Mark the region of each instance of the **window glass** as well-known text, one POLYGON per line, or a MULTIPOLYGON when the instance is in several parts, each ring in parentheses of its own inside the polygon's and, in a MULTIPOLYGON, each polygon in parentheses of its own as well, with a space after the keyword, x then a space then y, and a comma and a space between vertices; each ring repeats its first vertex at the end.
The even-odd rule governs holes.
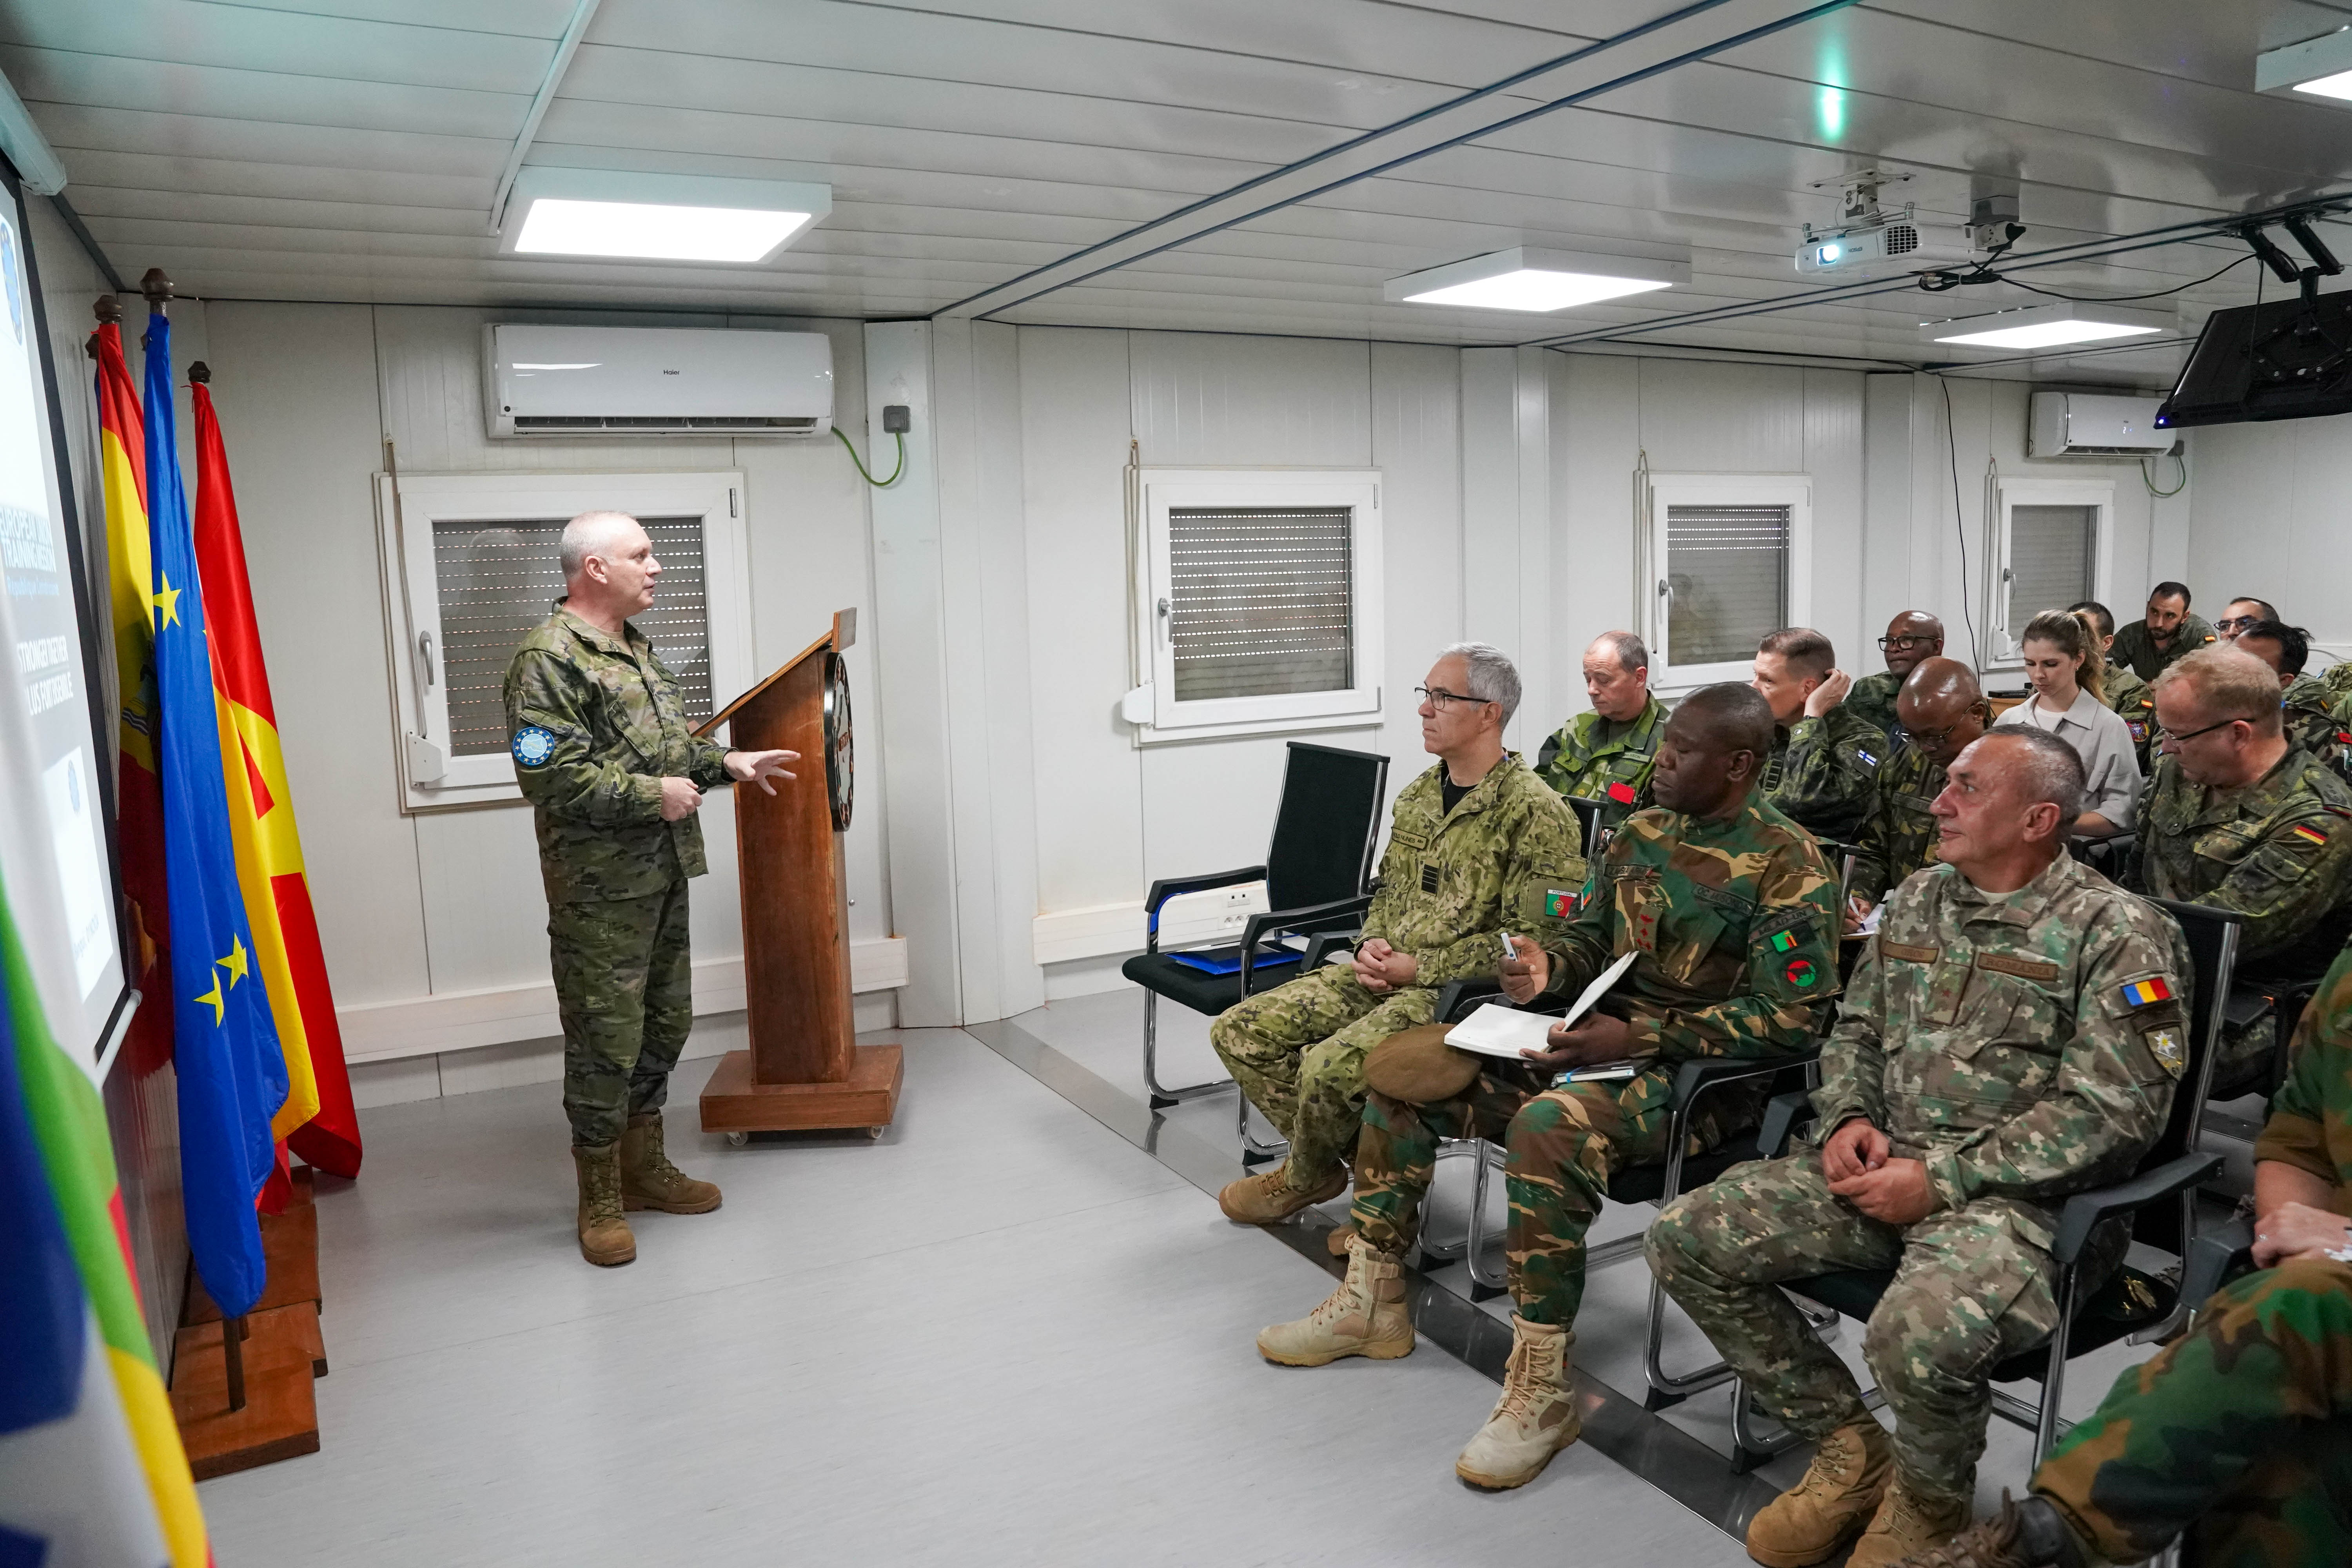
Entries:
POLYGON ((1792 510, 1789 505, 1670 504, 1667 508, 1668 661, 1675 666, 1748 660, 1763 637, 1790 624, 1788 586, 1792 510))
POLYGON ((2006 625, 2015 636, 2040 611, 2063 607, 2091 597, 2094 567, 2092 559, 2097 508, 2092 506, 2019 504, 2010 510, 2010 556, 2006 625))
POLYGON ((1176 699, 1187 701, 1345 690, 1353 688, 1351 508, 1172 508, 1168 512, 1171 588, 1168 614, 1176 699))

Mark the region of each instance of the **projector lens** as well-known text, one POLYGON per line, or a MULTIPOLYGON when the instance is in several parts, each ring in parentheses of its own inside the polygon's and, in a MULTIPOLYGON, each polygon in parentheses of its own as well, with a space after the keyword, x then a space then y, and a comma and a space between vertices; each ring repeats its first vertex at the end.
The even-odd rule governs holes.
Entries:
POLYGON ((1826 245, 1819 248, 1819 260, 1824 264, 1835 262, 1843 254, 1842 247, 1836 245, 1826 245))

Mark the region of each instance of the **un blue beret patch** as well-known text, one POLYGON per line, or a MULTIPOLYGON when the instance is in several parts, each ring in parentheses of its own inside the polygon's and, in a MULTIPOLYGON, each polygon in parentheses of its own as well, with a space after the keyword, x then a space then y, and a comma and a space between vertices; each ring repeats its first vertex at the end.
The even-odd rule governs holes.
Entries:
POLYGON ((511 742, 511 753, 518 765, 526 769, 534 769, 545 766, 551 759, 556 744, 556 738, 551 731, 541 726, 529 725, 516 731, 511 742))

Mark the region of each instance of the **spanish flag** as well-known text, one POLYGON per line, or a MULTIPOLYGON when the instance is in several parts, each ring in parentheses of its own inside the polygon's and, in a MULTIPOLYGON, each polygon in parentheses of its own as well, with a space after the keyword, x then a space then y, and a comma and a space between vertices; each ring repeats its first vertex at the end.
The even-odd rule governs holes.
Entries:
POLYGON ((195 544, 210 635, 225 777, 239 883, 288 1071, 289 1098, 273 1120, 272 1133, 312 1165, 341 1176, 355 1176, 362 1155, 356 1117, 277 727, 224 443, 208 386, 199 379, 192 388, 197 450, 195 544))

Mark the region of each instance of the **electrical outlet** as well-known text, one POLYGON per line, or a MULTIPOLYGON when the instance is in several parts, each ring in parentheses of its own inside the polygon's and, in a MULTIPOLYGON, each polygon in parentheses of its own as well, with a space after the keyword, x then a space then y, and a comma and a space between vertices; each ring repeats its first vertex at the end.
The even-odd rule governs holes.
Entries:
POLYGON ((887 434, 905 434, 911 430, 910 406, 904 405, 889 405, 883 408, 883 431, 887 434))

